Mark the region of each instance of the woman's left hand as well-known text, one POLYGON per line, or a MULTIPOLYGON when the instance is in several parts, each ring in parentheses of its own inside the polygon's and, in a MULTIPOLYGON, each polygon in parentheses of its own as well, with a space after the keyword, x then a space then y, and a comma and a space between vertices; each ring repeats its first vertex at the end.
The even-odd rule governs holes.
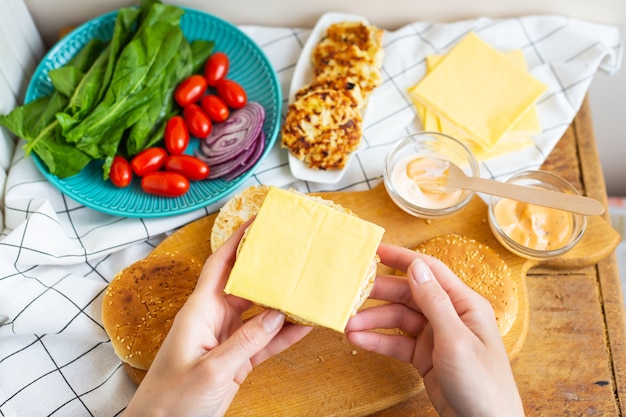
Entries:
POLYGON ((235 260, 237 247, 245 228, 245 224, 219 249, 207 259, 195 289, 177 315, 171 328, 147 374, 126 409, 125 416, 151 415, 186 416, 221 416, 225 413, 243 381, 254 367, 268 358, 281 352, 298 341, 312 329, 284 322, 284 314, 274 310, 265 310, 244 323, 241 317, 243 312, 251 306, 250 302, 234 296, 224 294, 223 290, 235 260))

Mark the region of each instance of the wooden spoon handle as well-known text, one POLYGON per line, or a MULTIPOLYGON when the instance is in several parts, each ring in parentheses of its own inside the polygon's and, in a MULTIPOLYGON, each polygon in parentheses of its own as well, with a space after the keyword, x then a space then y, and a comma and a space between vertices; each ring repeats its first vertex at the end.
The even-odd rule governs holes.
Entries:
POLYGON ((591 216, 600 215, 605 211, 605 207, 598 201, 588 197, 532 187, 500 182, 499 181, 475 177, 468 177, 464 182, 463 188, 467 188, 475 191, 507 198, 528 203, 591 216))

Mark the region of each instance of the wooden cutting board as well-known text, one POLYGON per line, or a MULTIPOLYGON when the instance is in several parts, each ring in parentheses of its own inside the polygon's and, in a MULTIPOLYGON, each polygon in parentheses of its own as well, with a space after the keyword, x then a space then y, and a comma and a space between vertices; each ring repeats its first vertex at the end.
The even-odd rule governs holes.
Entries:
MULTIPOLYGON (((254 369, 242 385, 227 415, 232 416, 364 416, 392 406, 413 396, 424 389, 420 376, 412 366, 387 357, 364 351, 349 344, 343 334, 327 329, 315 329, 301 341, 284 352, 268 360, 254 369)), ((503 339, 510 357, 513 360, 522 347, 528 330, 529 312, 525 280, 527 271, 539 262, 519 258, 502 247, 490 231, 487 221, 487 206, 478 196, 460 212, 442 219, 428 220, 413 217, 398 208, 387 195, 381 184, 371 190, 355 192, 331 192, 317 194, 351 209, 362 218, 376 223, 386 229, 383 241, 411 248, 429 238, 448 233, 456 233, 484 243, 496 250, 509 265, 519 293, 519 309, 513 327, 503 339)), ((576 247, 561 257, 542 264, 554 268, 590 266, 596 263, 613 252, 622 237, 601 217, 588 218, 587 232, 576 247)), ((216 213, 189 224, 170 236, 154 249, 153 254, 171 251, 178 251, 190 254, 203 261, 211 254, 209 238, 216 213)), ((379 272, 394 273, 386 267, 381 266, 379 272)), ((369 301, 366 307, 376 302, 369 301)))

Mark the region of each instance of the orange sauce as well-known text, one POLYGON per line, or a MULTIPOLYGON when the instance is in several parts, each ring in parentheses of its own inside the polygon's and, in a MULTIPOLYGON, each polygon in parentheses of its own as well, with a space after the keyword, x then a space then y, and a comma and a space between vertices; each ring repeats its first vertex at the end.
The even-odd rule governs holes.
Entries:
POLYGON ((444 181, 447 175, 446 171, 448 162, 444 160, 431 156, 427 157, 421 156, 408 156, 399 161, 393 168, 391 175, 391 181, 394 187, 403 198, 413 204, 424 208, 433 209, 445 208, 455 205, 462 197, 462 191, 458 190, 447 192, 432 191, 428 184, 444 181))
POLYGON ((538 250, 553 250, 565 246, 573 231, 573 219, 571 213, 551 208, 534 205, 509 199, 501 199, 494 207, 494 215, 502 230, 513 240, 526 247, 538 250))

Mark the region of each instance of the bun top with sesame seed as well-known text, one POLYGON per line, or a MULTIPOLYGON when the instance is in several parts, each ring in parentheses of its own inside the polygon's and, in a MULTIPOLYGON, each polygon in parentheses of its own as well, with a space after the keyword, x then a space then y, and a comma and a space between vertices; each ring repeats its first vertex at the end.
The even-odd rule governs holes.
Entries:
POLYGON ((171 326, 175 316, 194 289, 202 268, 202 263, 185 254, 173 252, 148 257, 134 263, 117 273, 105 290, 102 305, 102 319, 104 328, 109 336, 116 355, 127 365, 140 370, 148 369, 171 326))
POLYGON ((518 308, 518 291, 510 269, 505 261, 498 255, 496 251, 488 246, 473 239, 455 234, 448 234, 429 239, 419 244, 415 250, 441 260, 458 276, 469 286, 489 301, 493 308, 501 335, 506 335, 511 328, 516 317, 518 308))

